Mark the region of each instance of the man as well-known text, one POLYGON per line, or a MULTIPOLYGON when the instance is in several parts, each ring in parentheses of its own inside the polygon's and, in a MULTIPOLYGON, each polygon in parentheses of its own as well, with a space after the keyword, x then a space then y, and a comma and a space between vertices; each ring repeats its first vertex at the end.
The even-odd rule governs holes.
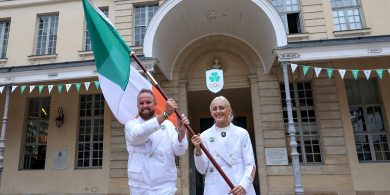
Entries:
POLYGON ((174 195, 176 191, 176 185, 177 173, 175 161, 175 156, 184 155, 188 146, 184 124, 189 124, 187 117, 183 115, 178 130, 167 118, 177 109, 177 105, 173 99, 168 99, 166 103, 165 112, 159 115, 154 114, 157 103, 152 91, 147 89, 142 89, 138 95, 137 100, 138 113, 139 117, 128 122, 125 127, 125 133, 127 148, 129 154, 128 163, 128 172, 130 192, 131 195, 174 195))

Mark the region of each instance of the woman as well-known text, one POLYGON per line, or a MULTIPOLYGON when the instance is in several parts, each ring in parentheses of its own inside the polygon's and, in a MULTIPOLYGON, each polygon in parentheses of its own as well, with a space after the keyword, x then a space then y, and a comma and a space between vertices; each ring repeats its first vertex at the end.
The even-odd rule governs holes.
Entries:
POLYGON ((224 96, 218 96, 210 103, 210 112, 215 121, 215 124, 200 135, 194 135, 191 140, 195 148, 194 153, 195 164, 198 171, 202 174, 206 175, 205 182, 204 195, 227 194, 231 193, 235 195, 255 195, 253 184, 252 185, 256 169, 252 147, 249 135, 246 130, 231 123, 233 116, 231 107, 229 102, 224 96), (206 155, 202 153, 200 146, 202 142, 229 178, 235 187, 232 191, 225 181, 213 165, 209 160, 206 155))

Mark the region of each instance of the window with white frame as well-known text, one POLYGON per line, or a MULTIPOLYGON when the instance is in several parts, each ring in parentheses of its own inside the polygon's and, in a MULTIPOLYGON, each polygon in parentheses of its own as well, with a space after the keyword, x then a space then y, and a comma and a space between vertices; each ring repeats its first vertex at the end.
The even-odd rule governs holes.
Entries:
POLYGON ((102 168, 103 152, 103 147, 104 125, 104 98, 102 94, 94 94, 92 95, 81 95, 80 98, 79 123, 79 127, 77 139, 77 168, 102 168))
POLYGON ((28 112, 26 124, 26 129, 24 134, 23 149, 22 167, 23 170, 38 169, 45 169, 45 164, 46 154, 48 134, 49 121, 50 109, 50 104, 51 100, 49 96, 44 98, 30 98, 28 101, 28 112))
MULTIPOLYGON (((85 29, 84 44, 83 43, 84 47, 84 51, 91 51, 92 49, 92 47, 89 33, 87 27, 87 25, 85 25, 85 29)), ((109 13, 109 8, 107 7, 103 7, 99 8, 103 13, 107 18, 109 13)))
POLYGON ((56 52, 57 33, 58 23, 58 14, 54 14, 50 15, 42 15, 38 16, 38 26, 37 33, 36 46, 36 50, 35 55, 48 55, 55 54, 56 52))
POLYGON ((8 41, 9 31, 10 25, 10 21, 8 20, 0 20, 0 59, 2 59, 6 58, 6 54, 8 41))
POLYGON ((386 125, 385 118, 383 114, 383 107, 379 100, 379 95, 377 89, 377 84, 375 80, 346 80, 345 85, 348 101, 352 125, 354 133, 357 155, 359 161, 386 161, 390 160, 390 155, 388 135, 388 128, 386 125))
POLYGON ((340 31, 351 30, 362 29, 363 27, 362 21, 361 6, 360 0, 331 0, 332 9, 333 15, 333 20, 335 28, 335 31, 340 31))
MULTIPOLYGON (((301 163, 310 164, 323 163, 320 141, 320 135, 319 130, 317 126, 316 117, 313 100, 312 90, 310 82, 294 82, 289 84, 290 88, 291 100, 292 105, 293 119, 296 131, 296 135, 298 146, 299 159, 301 163)), ((286 130, 287 142, 288 144, 290 140, 288 132, 288 119, 286 101, 286 96, 284 88, 284 84, 280 84, 281 93, 283 109, 283 113, 285 128, 286 130)), ((292 159, 289 157, 290 163, 292 159)))
POLYGON ((288 34, 291 34, 302 33, 301 18, 300 10, 301 12, 300 4, 300 0, 271 0, 271 2, 276 9, 280 15, 285 27, 288 34))
POLYGON ((142 46, 143 44, 146 29, 151 19, 159 7, 158 5, 138 5, 134 6, 134 45, 137 46, 142 46))

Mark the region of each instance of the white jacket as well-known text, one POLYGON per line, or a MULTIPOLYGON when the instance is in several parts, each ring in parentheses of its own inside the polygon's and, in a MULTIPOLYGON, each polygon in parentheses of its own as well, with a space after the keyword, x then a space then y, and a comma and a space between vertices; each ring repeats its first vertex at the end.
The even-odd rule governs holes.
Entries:
POLYGON ((182 142, 178 142, 178 134, 173 124, 169 120, 165 120, 160 126, 156 117, 146 121, 139 117, 128 122, 125 127, 125 133, 127 148, 129 154, 128 163, 128 168, 129 186, 148 189, 157 189, 170 188, 176 185, 177 171, 175 161, 175 155, 184 155, 188 146, 187 137, 183 138, 182 142))
MULTIPOLYGON (((254 178, 256 169, 252 146, 248 132, 243 128, 236 126, 231 123, 229 128, 226 131, 226 136, 222 137, 221 132, 215 128, 215 125, 201 134, 201 138, 202 142, 231 181, 235 186, 240 185, 245 189, 247 195, 255 195, 254 187, 252 183, 254 178)), ((195 164, 198 171, 202 174, 206 174, 205 181, 204 195, 213 195, 217 194, 224 195, 229 193, 230 188, 214 166, 204 153, 200 156, 195 156, 195 164)))

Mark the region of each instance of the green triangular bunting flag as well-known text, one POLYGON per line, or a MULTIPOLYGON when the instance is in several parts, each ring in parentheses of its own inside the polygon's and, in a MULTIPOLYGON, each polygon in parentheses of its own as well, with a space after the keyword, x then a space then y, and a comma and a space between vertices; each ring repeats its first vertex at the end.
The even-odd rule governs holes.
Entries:
POLYGON ((305 77, 310 68, 309 66, 303 65, 303 71, 305 77))
POLYGON ((99 81, 94 81, 95 86, 98 90, 100 88, 100 84, 99 81))
POLYGON ((376 69, 376 71, 380 79, 382 79, 383 73, 383 69, 376 69))
POLYGON ((39 93, 39 95, 42 91, 44 87, 44 85, 39 85, 38 87, 39 93))
POLYGON ((332 75, 334 70, 333 68, 328 68, 326 69, 328 76, 328 78, 331 78, 332 75))
POLYGON ((76 88, 78 92, 80 91, 81 83, 75 83, 76 88))
POLYGON ((63 86, 62 84, 58 84, 57 87, 59 93, 61 93, 63 86))
POLYGON ((26 85, 22 85, 21 88, 21 93, 22 95, 25 90, 26 88, 26 85))
POLYGON ((359 70, 351 70, 353 75, 355 79, 356 81, 359 73, 359 70))

